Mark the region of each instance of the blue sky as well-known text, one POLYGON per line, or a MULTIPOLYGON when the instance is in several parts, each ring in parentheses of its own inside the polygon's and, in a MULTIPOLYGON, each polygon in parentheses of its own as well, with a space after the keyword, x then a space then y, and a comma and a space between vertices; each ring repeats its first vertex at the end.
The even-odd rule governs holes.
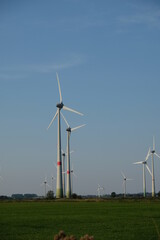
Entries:
MULTIPOLYGON (((71 148, 75 151, 72 155, 72 161, 77 177, 74 181, 74 191, 79 194, 97 194, 98 183, 105 188, 105 193, 118 192, 123 192, 121 170, 125 173, 127 177, 135 179, 127 183, 127 192, 142 192, 142 167, 133 165, 132 162, 144 160, 154 134, 156 139, 156 151, 160 154, 160 114, 159 110, 160 74, 160 6, 159 1, 153 0, 121 0, 112 0, 100 1, 90 0, 18 1, 1 0, 0 7, 0 103, 1 110, 0 119, 0 130, 1 134, 0 143, 0 176, 4 177, 0 184, 0 194, 25 193, 31 193, 44 194, 44 189, 41 185, 46 175, 49 185, 52 173, 56 178, 56 170, 54 164, 56 160, 57 130, 56 121, 48 131, 46 129, 56 111, 56 104, 59 100, 58 87, 56 79, 56 72, 58 72, 60 81, 63 99, 65 105, 84 113, 83 117, 63 111, 71 127, 86 123, 85 127, 74 132, 71 137, 71 148)), ((156 191, 160 191, 160 160, 155 159, 156 179, 156 191)), ((66 138, 65 125, 62 121, 62 148, 66 149, 66 138)), ((151 192, 151 178, 147 173, 147 190, 151 192)))

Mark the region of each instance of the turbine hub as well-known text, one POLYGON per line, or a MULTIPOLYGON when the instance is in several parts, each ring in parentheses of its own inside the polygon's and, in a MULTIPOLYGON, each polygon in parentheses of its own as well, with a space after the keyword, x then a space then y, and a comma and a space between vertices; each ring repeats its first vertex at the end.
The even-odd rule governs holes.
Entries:
POLYGON ((66 131, 71 132, 71 128, 70 127, 66 129, 66 131))
POLYGON ((65 156, 65 153, 63 153, 62 156, 65 156))
POLYGON ((57 108, 62 109, 64 105, 62 101, 60 104, 59 102, 56 106, 57 108))
POLYGON ((151 153, 155 153, 155 150, 152 150, 151 153))

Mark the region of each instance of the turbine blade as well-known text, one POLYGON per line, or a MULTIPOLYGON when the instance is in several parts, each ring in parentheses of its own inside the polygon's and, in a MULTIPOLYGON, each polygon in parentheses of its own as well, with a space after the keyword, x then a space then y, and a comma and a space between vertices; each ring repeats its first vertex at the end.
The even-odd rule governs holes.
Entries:
POLYGON ((50 123, 47 129, 48 130, 57 116, 58 112, 57 110, 56 113, 50 123))
POLYGON ((155 137, 153 135, 153 149, 155 152, 155 137))
POLYGON ((61 114, 65 122, 69 129, 69 127, 70 127, 66 119, 62 113, 61 114))
POLYGON ((154 153, 159 159, 160 157, 157 153, 154 153))
POLYGON ((126 178, 123 172, 121 170, 121 175, 124 177, 122 178, 126 178))
POLYGON ((83 114, 77 111, 72 109, 65 106, 63 106, 63 109, 69 111, 73 112, 82 116, 83 116, 83 114))
POLYGON ((151 176, 152 176, 151 170, 149 168, 147 164, 146 163, 146 167, 151 176))
POLYGON ((85 126, 87 124, 84 124, 73 128, 71 128, 71 131, 74 131, 80 128, 85 126))
POLYGON ((126 180, 132 180, 134 179, 126 178, 126 180))
POLYGON ((141 162, 136 162, 132 164, 143 164, 143 161, 139 161, 141 162))
POLYGON ((150 148, 150 146, 147 154, 147 155, 145 159, 145 161, 147 161, 151 153, 150 148))
POLYGON ((57 72, 56 74, 58 85, 60 98, 60 103, 62 103, 62 97, 60 85, 58 74, 57 72))

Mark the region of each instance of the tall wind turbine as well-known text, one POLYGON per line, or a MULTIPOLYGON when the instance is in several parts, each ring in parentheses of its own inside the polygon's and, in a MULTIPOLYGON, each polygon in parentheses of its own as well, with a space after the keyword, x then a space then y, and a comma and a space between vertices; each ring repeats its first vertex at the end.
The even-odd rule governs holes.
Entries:
POLYGON ((128 178, 123 174, 125 173, 121 172, 123 178, 124 192, 124 197, 126 197, 126 181, 130 180, 134 180, 129 178, 128 178))
POLYGON ((68 123, 66 119, 62 113, 61 113, 64 120, 65 121, 68 128, 66 129, 67 133, 67 181, 66 192, 66 196, 67 198, 71 198, 71 184, 70 169, 70 138, 71 132, 72 132, 86 125, 86 124, 81 125, 77 127, 71 128, 68 123))
POLYGON ((57 179, 56 194, 56 198, 62 198, 63 196, 62 178, 62 169, 61 148, 61 119, 60 113, 61 109, 62 109, 73 112, 80 115, 84 115, 83 114, 79 112, 67 107, 63 104, 61 91, 60 84, 58 76, 58 74, 56 73, 58 85, 60 98, 60 103, 59 103, 56 105, 57 109, 56 113, 50 123, 47 129, 49 129, 49 128, 52 124, 58 115, 58 133, 57 154, 57 179))
POLYGON ((147 164, 147 161, 149 157, 150 153, 150 147, 146 157, 144 161, 136 162, 132 164, 143 164, 143 196, 146 197, 146 167, 147 169, 151 176, 152 176, 152 174, 147 164))
POLYGON ((150 153, 152 156, 152 197, 155 197, 155 181, 154 166, 154 155, 158 157, 159 159, 160 157, 155 151, 155 137, 153 137, 153 148, 150 152, 150 153))

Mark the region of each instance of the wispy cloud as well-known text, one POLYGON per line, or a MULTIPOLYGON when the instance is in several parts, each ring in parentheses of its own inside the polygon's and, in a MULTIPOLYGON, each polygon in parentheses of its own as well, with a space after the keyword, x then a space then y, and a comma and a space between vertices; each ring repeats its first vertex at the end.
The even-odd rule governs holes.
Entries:
POLYGON ((75 54, 69 57, 68 55, 69 60, 59 62, 59 63, 54 62, 52 63, 47 63, 41 64, 43 63, 24 64, 20 64, 1 67, 0 68, 0 80, 19 79, 23 79, 27 77, 29 75, 27 74, 38 73, 49 73, 60 70, 64 69, 68 69, 85 63, 86 61, 86 56, 79 54, 75 54))
POLYGON ((159 29, 160 29, 160 9, 157 9, 153 7, 142 7, 144 8, 135 9, 135 13, 130 14, 132 15, 120 16, 118 17, 118 21, 120 24, 127 25, 138 25, 142 24, 147 26, 148 27, 155 27, 159 29))

